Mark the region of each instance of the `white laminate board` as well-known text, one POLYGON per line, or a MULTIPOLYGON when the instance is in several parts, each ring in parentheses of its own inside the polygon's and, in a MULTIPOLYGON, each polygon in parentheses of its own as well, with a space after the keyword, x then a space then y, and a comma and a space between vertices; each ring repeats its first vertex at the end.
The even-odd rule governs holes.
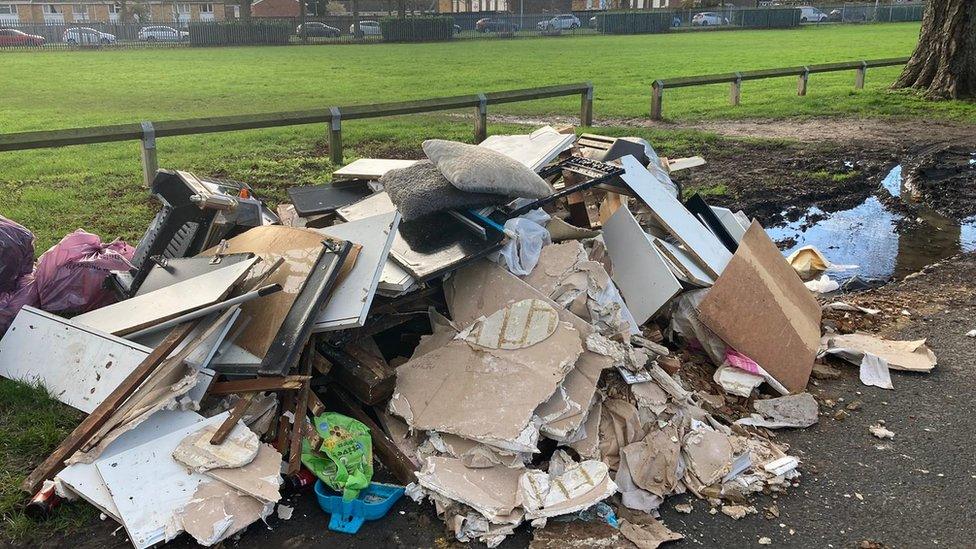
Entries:
POLYGON ((217 416, 200 421, 104 459, 96 460, 95 465, 110 494, 131 542, 136 549, 142 549, 173 538, 182 531, 181 523, 177 519, 178 512, 189 502, 200 483, 209 481, 209 477, 190 471, 172 457, 174 450, 185 437, 205 427, 222 423, 230 415, 225 412, 217 416))
POLYGON ((327 303, 317 317, 313 332, 329 331, 363 326, 394 240, 400 221, 400 212, 394 211, 318 230, 323 234, 336 238, 353 242, 362 246, 353 267, 343 280, 331 293, 327 303))
MULTIPOLYGON (((391 202, 387 193, 383 192, 377 192, 356 203, 336 209, 337 216, 348 222, 359 220, 385 213, 397 211, 396 206, 391 202)), ((388 294, 396 295, 410 289, 415 283, 415 279, 404 269, 392 259, 388 259, 384 266, 377 288, 388 294)))
POLYGON ((390 170, 408 167, 418 162, 418 160, 388 159, 384 159, 362 158, 354 161, 332 173, 333 180, 346 179, 362 179, 377 180, 390 170))
POLYGON ((695 258, 711 277, 718 277, 731 259, 732 255, 710 231, 670 193, 664 185, 654 179, 653 175, 632 156, 625 156, 620 160, 625 172, 621 177, 650 209, 656 220, 681 242, 690 255, 695 258))
POLYGON ((554 159, 562 152, 570 148, 577 139, 574 133, 566 134, 560 133, 549 126, 545 126, 529 134, 511 135, 492 135, 478 145, 503 154, 536 171, 545 166, 554 159))
POLYGON ((25 305, 21 310, 0 342, 0 377, 42 384, 54 398, 83 412, 90 413, 152 352, 149 348, 25 305))
POLYGON ((238 281, 242 279, 258 258, 252 258, 196 277, 191 278, 163 288, 103 307, 75 317, 74 322, 85 325, 117 335, 125 335, 220 301, 238 281))
POLYGON ((730 209, 716 206, 710 206, 713 212, 725 228, 736 241, 736 242, 740 242, 748 227, 743 227, 735 215, 730 209))
MULTIPOLYGON (((136 427, 123 433, 110 444, 106 448, 96 462, 107 460, 120 453, 150 442, 203 420, 203 416, 191 411, 175 410, 161 410, 156 412, 136 427)), ((77 463, 68 466, 56 475, 56 479, 94 506, 121 524, 118 510, 94 463, 77 463)))
POLYGON ((661 254, 679 269, 680 269, 684 278, 690 283, 702 287, 707 287, 714 284, 714 279, 689 255, 685 249, 664 240, 649 236, 653 243, 661 254))
POLYGON ((617 285, 628 307, 638 324, 642 325, 672 298, 681 291, 681 284, 671 271, 667 263, 651 242, 627 207, 621 207, 608 219, 603 228, 603 239, 612 263, 612 279, 617 285))

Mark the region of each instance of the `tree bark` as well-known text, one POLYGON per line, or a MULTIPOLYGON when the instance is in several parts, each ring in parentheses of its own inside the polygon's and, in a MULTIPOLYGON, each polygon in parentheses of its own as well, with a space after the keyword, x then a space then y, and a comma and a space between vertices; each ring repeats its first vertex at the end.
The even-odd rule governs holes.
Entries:
POLYGON ((972 0, 927 0, 918 44, 911 58, 893 88, 912 88, 925 90, 924 94, 927 99, 959 99, 976 97, 976 3, 972 0))
POLYGON ((249 22, 251 19, 251 0, 240 0, 240 17, 242 21, 249 22))

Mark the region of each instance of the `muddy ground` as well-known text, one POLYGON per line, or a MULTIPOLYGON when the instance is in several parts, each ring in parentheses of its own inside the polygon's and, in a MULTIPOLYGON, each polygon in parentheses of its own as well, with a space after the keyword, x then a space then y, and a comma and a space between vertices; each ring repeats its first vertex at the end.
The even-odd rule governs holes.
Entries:
MULTIPOLYGON (((843 296, 843 300, 882 309, 880 315, 833 315, 827 320, 844 330, 863 329, 892 337, 928 339, 940 362, 929 376, 892 372, 894 392, 860 385, 855 367, 840 366, 840 379, 814 379, 808 389, 822 402, 820 424, 807 429, 777 433, 777 440, 788 444, 802 461, 800 484, 776 500, 763 495, 754 502, 761 513, 736 521, 720 513, 713 515, 704 501, 684 498, 669 499, 662 507, 662 520, 670 528, 685 535, 685 539, 667 547, 757 547, 764 536, 780 547, 973 547, 972 526, 976 518, 976 463, 971 446, 976 428, 971 399, 976 390, 976 340, 964 335, 976 325, 976 255, 965 254, 926 268, 922 273, 877 289, 843 296), (880 419, 897 435, 892 441, 875 439, 867 428, 880 419), (692 514, 677 514, 673 505, 688 502, 694 506, 692 514), (764 510, 774 506, 778 517, 764 510)), ((976 144, 976 136, 953 126, 829 121, 815 124, 802 123, 790 133, 785 130, 790 124, 719 123, 697 126, 730 137, 703 151, 667 151, 673 156, 702 154, 709 163, 678 179, 688 188, 710 189, 709 202, 743 209, 769 227, 815 205, 827 212, 851 207, 877 193, 881 178, 897 163, 910 164, 906 158, 922 158, 952 139, 961 152, 976 144), (748 139, 766 136, 794 141, 756 142, 748 139)), ((428 505, 420 507, 403 499, 385 519, 365 525, 355 537, 328 531, 328 517, 319 509, 310 493, 287 498, 296 509, 292 520, 269 519, 269 525, 253 525, 239 541, 225 542, 227 547, 459 547, 428 505)), ((65 538, 48 540, 47 546, 130 547, 123 530, 107 519, 65 538)), ((523 527, 501 547, 526 547, 531 541, 531 532, 523 527)), ((943 211, 960 218, 971 214, 960 199, 959 204, 942 205, 943 211)), ((184 536, 171 544, 178 547, 196 546, 184 536)), ((928 198, 934 201, 947 195, 932 191, 928 198)))

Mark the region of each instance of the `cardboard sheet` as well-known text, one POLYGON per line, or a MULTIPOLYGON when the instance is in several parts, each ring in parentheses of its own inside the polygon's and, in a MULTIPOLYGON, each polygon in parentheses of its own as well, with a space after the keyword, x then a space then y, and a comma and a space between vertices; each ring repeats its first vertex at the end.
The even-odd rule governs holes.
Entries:
POLYGON ((702 301, 699 308, 699 318, 705 325, 730 346, 753 360, 791 392, 798 393, 805 389, 820 343, 821 308, 759 224, 753 221, 728 267, 702 301))
POLYGON ((620 290, 629 310, 638 324, 643 324, 671 299, 681 291, 681 285, 637 221, 627 208, 621 207, 610 218, 605 225, 603 237, 613 265, 611 277, 620 290))
POLYGON ((711 276, 716 277, 720 275, 730 260, 732 255, 713 234, 703 225, 643 166, 631 156, 626 156, 620 160, 626 171, 621 177, 650 209, 656 221, 678 239, 687 250, 711 276))
MULTIPOLYGON (((261 276, 280 258, 285 258, 284 262, 263 284, 281 284, 283 289, 277 293, 242 304, 239 322, 244 328, 233 333, 233 343, 258 357, 264 357, 309 274, 324 249, 323 236, 313 230, 271 225, 253 228, 227 241, 227 246, 223 253, 253 252, 262 259, 249 274, 247 280, 253 280, 261 276)), ((213 255, 214 249, 204 251, 201 255, 213 255)))
POLYGON ((936 356, 926 344, 924 339, 903 341, 893 340, 887 340, 864 333, 854 333, 842 335, 838 334, 826 336, 823 341, 823 346, 828 354, 835 354, 855 364, 860 364, 863 356, 868 355, 876 356, 887 363, 889 369, 918 372, 930 372, 937 364, 936 356))
POLYGON ((25 305, 20 311, 0 342, 0 375, 8 379, 40 383, 58 400, 86 413, 90 413, 152 352, 149 348, 25 305))
POLYGON ((400 222, 400 214, 394 211, 321 229, 322 234, 338 239, 349 241, 362 246, 355 263, 350 272, 340 281, 332 292, 327 303, 318 316, 312 332, 329 331, 363 326, 378 285, 400 222))
POLYGON ((73 322, 117 335, 126 335, 217 302, 227 296, 233 286, 245 276, 257 259, 252 258, 181 282, 91 311, 73 318, 73 322))

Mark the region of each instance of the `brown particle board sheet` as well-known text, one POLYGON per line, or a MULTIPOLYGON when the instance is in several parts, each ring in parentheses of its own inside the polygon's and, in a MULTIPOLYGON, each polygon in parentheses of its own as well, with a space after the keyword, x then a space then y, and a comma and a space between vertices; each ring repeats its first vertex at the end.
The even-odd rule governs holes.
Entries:
POLYGON ((91 311, 73 318, 73 322, 112 334, 122 336, 165 321, 217 302, 226 297, 234 285, 240 281, 257 260, 252 258, 144 294, 91 311))
MULTIPOLYGON (((244 328, 234 334, 233 343, 259 358, 264 357, 316 262, 325 249, 322 242, 327 238, 319 233, 309 229, 269 225, 253 228, 227 241, 227 246, 222 253, 233 253, 252 252, 262 259, 248 275, 247 282, 260 278, 280 258, 284 259, 282 265, 268 277, 264 284, 281 284, 282 291, 243 304, 238 322, 244 328)), ((201 255, 212 255, 216 249, 205 250, 201 255)))
POLYGON ((818 350, 820 338, 821 308, 812 294, 805 286, 760 225, 754 221, 743 238, 732 259, 700 305, 699 316, 702 322, 731 347, 751 358, 792 393, 802 392, 805 388, 818 350))

